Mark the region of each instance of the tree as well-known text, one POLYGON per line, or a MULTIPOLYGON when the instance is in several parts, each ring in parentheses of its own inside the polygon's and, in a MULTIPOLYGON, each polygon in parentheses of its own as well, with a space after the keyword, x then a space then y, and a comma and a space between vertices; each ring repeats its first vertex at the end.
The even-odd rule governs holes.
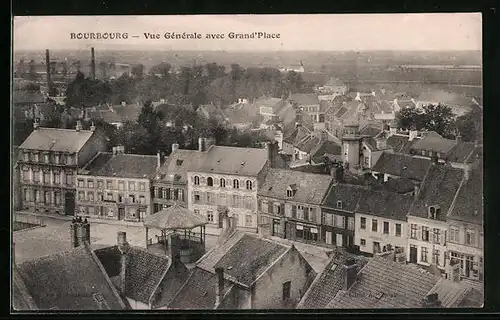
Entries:
POLYGON ((455 120, 454 127, 457 133, 460 133, 461 138, 465 141, 476 141, 482 142, 482 113, 480 108, 478 106, 468 113, 459 117, 455 120))
POLYGON ((132 65, 131 74, 134 76, 140 79, 142 79, 144 75, 144 65, 140 64, 138 64, 133 66, 132 65))
POLYGON ((434 131, 443 136, 448 137, 453 134, 453 114, 450 107, 439 104, 437 105, 430 105, 424 106, 421 110, 414 107, 405 108, 398 112, 396 116, 397 121, 400 128, 412 130, 421 130, 434 131))
POLYGON ((172 67, 169 63, 161 62, 161 63, 150 68, 149 73, 153 75, 159 74, 160 75, 165 78, 169 77, 170 69, 171 71, 172 67))
POLYGON ((143 154, 154 155, 157 151, 155 147, 152 143, 152 138, 150 134, 147 129, 142 126, 141 124, 128 122, 118 129, 116 135, 118 143, 124 146, 127 151, 128 149, 130 153, 143 154))

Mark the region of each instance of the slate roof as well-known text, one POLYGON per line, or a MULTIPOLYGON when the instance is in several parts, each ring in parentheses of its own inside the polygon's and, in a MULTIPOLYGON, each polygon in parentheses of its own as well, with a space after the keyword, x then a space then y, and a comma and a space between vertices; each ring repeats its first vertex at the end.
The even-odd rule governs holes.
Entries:
POLYGON ((444 165, 436 164, 431 166, 427 176, 420 189, 418 199, 412 206, 409 212, 410 215, 420 217, 426 218, 428 214, 427 209, 428 206, 439 205, 441 209, 441 215, 437 217, 438 220, 445 221, 447 212, 451 205, 458 190, 464 175, 463 170, 444 165))
POLYGON ((428 159, 416 158, 408 155, 391 153, 389 152, 383 152, 380 157, 372 168, 372 171, 388 174, 413 180, 422 181, 431 165, 431 161, 428 159))
POLYGON ((260 111, 260 107, 263 106, 272 108, 274 114, 278 114, 287 104, 283 99, 277 98, 272 98, 264 97, 259 99, 257 99, 253 104, 255 109, 256 108, 260 111))
MULTIPOLYGON (((128 256, 128 262, 126 268, 126 275, 125 296, 134 300, 149 304, 151 298, 162 281, 165 275, 171 266, 171 261, 167 256, 153 253, 141 248, 133 247, 129 247, 128 256)), ((121 255, 117 245, 95 250, 95 254, 101 262, 109 277, 116 277, 120 275, 121 255)))
POLYGON ((327 111, 329 108, 333 106, 333 105, 330 101, 324 100, 322 100, 318 103, 320 104, 320 109, 319 111, 323 113, 327 111))
POLYGON ((318 143, 313 149, 310 154, 311 158, 314 163, 322 163, 323 161, 323 157, 326 155, 341 155, 341 146, 332 141, 326 140, 323 141, 318 143))
POLYGON ((80 150, 91 137, 94 132, 86 130, 81 130, 78 132, 73 129, 69 129, 49 128, 39 127, 31 133, 21 145, 20 149, 42 150, 46 150, 62 152, 68 152, 72 153, 80 151, 80 150))
POLYGON ((481 168, 471 171, 468 181, 466 180, 459 191, 453 207, 448 217, 450 219, 462 221, 479 225, 479 224, 483 224, 484 218, 484 209, 483 186, 483 173, 481 168))
POLYGON ((327 192, 331 182, 331 178, 329 175, 321 174, 314 174, 288 170, 278 169, 269 169, 264 182, 257 195, 279 199, 284 199, 297 202, 320 205, 324 197, 327 192), (295 185, 296 189, 296 194, 292 197, 287 197, 287 190, 291 185, 295 185))
POLYGON ((408 136, 396 135, 391 135, 387 140, 387 145, 392 148, 393 148, 394 152, 408 154, 410 153, 410 150, 415 142, 419 140, 417 139, 413 139, 415 140, 410 141, 408 136))
POLYGON ((452 162, 461 163, 468 163, 470 159, 473 159, 473 154, 475 150, 475 147, 473 142, 465 142, 461 141, 456 144, 456 145, 451 151, 449 155, 448 156, 448 160, 452 162))
POLYGON ((313 149, 317 147, 321 140, 321 139, 318 135, 312 134, 310 134, 298 142, 294 147, 303 152, 310 154, 313 149))
POLYGON ((251 123, 254 121, 260 120, 261 116, 258 109, 254 105, 250 103, 238 103, 227 108, 222 111, 230 123, 235 124, 244 124, 251 123))
POLYGON ((284 142, 294 145, 297 144, 303 139, 311 133, 308 129, 300 125, 296 127, 295 128, 289 135, 284 138, 284 142))
POLYGON ((360 131, 360 135, 364 135, 368 136, 373 137, 377 135, 381 132, 381 129, 382 128, 371 125, 365 125, 360 131))
POLYGON ((454 140, 440 138, 429 135, 420 139, 419 139, 413 144, 412 149, 417 150, 421 150, 432 151, 442 153, 447 155, 456 146, 457 142, 454 140))
POLYGON ((361 198, 364 194, 365 190, 363 187, 343 184, 332 184, 322 204, 323 207, 337 209, 337 201, 342 201, 342 210, 354 212, 361 198))
MULTIPOLYGON (((189 276, 187 280, 175 295, 171 303, 168 305, 168 309, 212 309, 215 307, 216 297, 216 289, 218 280, 217 275, 202 269, 195 267, 189 276)), ((224 291, 225 295, 231 288, 231 282, 225 280, 224 291)))
POLYGON ((103 309, 116 310, 125 309, 123 302, 97 259, 88 248, 82 246, 71 250, 25 262, 19 265, 19 272, 36 304, 40 310, 47 310, 55 307, 61 310, 100 310, 99 305, 92 295, 99 294, 105 302, 103 309))
POLYGON ((427 293, 429 294, 438 293, 438 298, 441 302, 442 307, 449 308, 455 308, 460 306, 460 304, 468 293, 473 290, 472 288, 463 284, 450 281, 444 279, 440 279, 432 289, 427 293))
POLYGON ((197 150, 191 150, 177 149, 176 151, 172 152, 164 163, 157 172, 159 176, 157 175, 160 181, 164 181, 182 183, 187 183, 187 172, 191 170, 196 169, 199 165, 198 161, 204 157, 204 153, 197 150))
POLYGON ((218 146, 212 145, 206 152, 205 156, 201 159, 199 168, 192 171, 209 173, 230 174, 245 176, 256 176, 263 169, 267 162, 267 149, 265 149, 218 146))
POLYGON ((342 290, 345 283, 345 276, 346 274, 344 266, 348 259, 353 258, 356 263, 356 268, 358 272, 365 266, 368 261, 367 258, 360 256, 356 256, 338 248, 333 253, 323 272, 319 274, 304 295, 297 308, 300 309, 317 309, 326 308, 327 304, 334 298, 340 290, 342 290))
POLYGON ((14 104, 28 104, 41 103, 45 102, 45 98, 41 93, 40 91, 30 90, 13 90, 12 95, 12 100, 14 104))
POLYGON ((153 172, 154 174, 157 164, 157 157, 150 155, 122 154, 116 154, 105 152, 100 152, 83 169, 80 174, 88 172, 88 175, 95 176, 113 177, 132 178, 138 178, 147 179, 153 172))
POLYGON ((290 100, 300 106, 309 105, 319 105, 319 102, 317 94, 311 93, 296 93, 291 95, 290 100))
POLYGON ((327 308, 337 308, 346 309, 355 308, 364 309, 387 308, 418 308, 422 307, 422 300, 440 279, 428 273, 397 262, 391 261, 382 257, 376 256, 370 260, 358 274, 357 280, 351 288, 347 291, 341 291, 327 306, 327 308))
POLYGON ((367 214, 392 219, 406 221, 406 216, 413 202, 413 195, 404 195, 396 193, 376 190, 365 190, 360 200, 356 209, 356 213, 367 214))

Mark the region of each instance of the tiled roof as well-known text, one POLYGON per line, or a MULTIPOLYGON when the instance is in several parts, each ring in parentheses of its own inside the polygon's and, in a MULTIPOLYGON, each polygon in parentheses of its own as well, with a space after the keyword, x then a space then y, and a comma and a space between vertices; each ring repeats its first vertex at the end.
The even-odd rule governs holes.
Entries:
POLYGON ((484 304, 484 292, 482 289, 481 291, 474 288, 473 289, 468 291, 462 299, 460 300, 456 306, 459 308, 467 308, 482 307, 484 304))
POLYGON ((104 152, 100 152, 92 161, 87 164, 82 172, 88 171, 88 175, 97 176, 132 178, 148 178, 153 172, 154 174, 157 164, 157 157, 149 155, 121 154, 116 154, 104 152))
POLYGON ((200 165, 196 170, 197 172, 227 174, 233 174, 245 176, 256 176, 264 167, 267 161, 267 150, 265 149, 218 146, 212 145, 206 152, 205 156, 200 160, 200 165))
MULTIPOLYGON (((153 253, 141 248, 129 247, 128 256, 128 260, 126 268, 126 275, 125 296, 134 300, 149 304, 150 300, 169 269, 171 265, 171 260, 166 256, 153 253)), ((103 265, 109 277, 115 277, 120 275, 121 255, 117 245, 105 248, 94 250, 96 255, 103 265)))
POLYGON ((19 265, 20 274, 39 309, 46 310, 56 307, 61 310, 92 310, 107 309, 114 310, 125 309, 123 302, 105 273, 100 267, 100 263, 87 247, 83 246, 68 251, 25 262, 19 265), (93 295, 99 294, 106 306, 100 307, 93 295))
POLYGON ((295 127, 293 131, 287 136, 284 138, 284 142, 294 145, 297 144, 303 139, 311 133, 308 129, 304 127, 299 125, 300 126, 295 127))
POLYGON ((376 256, 368 262, 358 274, 357 280, 351 288, 347 291, 341 291, 327 306, 327 308, 343 308, 347 309, 356 308, 363 309, 386 308, 418 308, 422 307, 422 300, 440 279, 430 274, 397 262, 391 261, 385 258, 376 256))
POLYGON ((321 204, 323 198, 327 192, 331 182, 331 178, 329 175, 321 174, 313 174, 296 171, 279 169, 269 169, 264 182, 258 193, 259 195, 278 199, 286 199, 297 202, 313 204, 321 204), (295 195, 292 197, 287 197, 287 190, 291 185, 295 185, 296 191, 295 195))
POLYGON ((358 273, 368 261, 368 259, 364 257, 358 256, 348 253, 343 250, 337 249, 333 253, 324 270, 311 285, 303 297, 297 308, 300 309, 317 309, 326 308, 327 304, 334 298, 340 290, 342 290, 345 283, 345 276, 346 274, 344 266, 348 259, 352 258, 356 261, 356 266, 358 273))
POLYGON ((184 284, 187 280, 190 275, 190 271, 186 268, 184 264, 181 263, 174 265, 175 267, 169 269, 162 282, 159 287, 159 291, 156 298, 153 304, 153 308, 161 308, 169 305, 174 299, 176 294, 179 290, 184 284))
POLYGON ((257 109, 254 104, 248 103, 238 103, 227 108, 222 111, 230 123, 235 124, 242 124, 251 123, 261 118, 258 107, 257 109))
POLYGON ((365 190, 360 200, 356 209, 356 212, 363 214, 367 214, 391 219, 402 220, 406 221, 406 216, 413 202, 413 196, 409 195, 403 195, 395 193, 375 190, 365 190))
POLYGON ((420 139, 419 139, 413 144, 412 149, 417 150, 424 150, 437 152, 447 154, 456 146, 457 142, 454 140, 440 138, 429 135, 420 139))
POLYGON ((427 211, 428 206, 439 205, 441 209, 441 215, 436 218, 444 222, 447 212, 451 205, 461 183, 464 173, 462 169, 453 168, 453 167, 445 165, 436 164, 431 166, 423 185, 420 189, 418 199, 411 207, 409 214, 413 216, 423 217, 427 217, 428 212, 427 211))
POLYGON ((324 113, 325 112, 331 107, 333 106, 332 102, 324 100, 322 100, 318 103, 320 104, 320 109, 319 111, 324 113))
MULTIPOLYGON (((216 290, 218 279, 217 275, 202 269, 196 267, 192 272, 187 280, 176 294, 172 302, 168 305, 168 309, 179 309, 183 310, 190 309, 212 309, 215 307, 216 297, 216 290)), ((225 281, 224 288, 224 295, 231 289, 231 284, 229 281, 225 281)))
POLYGON ((237 243, 246 234, 240 231, 236 231, 224 242, 218 246, 213 248, 209 251, 197 261, 196 266, 212 273, 215 273, 214 265, 229 251, 231 247, 237 243))
POLYGON ((38 309, 33 299, 29 293, 27 288, 16 267, 13 267, 12 272, 12 297, 11 297, 14 310, 21 311, 34 310, 38 309))
POLYGON ((418 139, 413 139, 415 140, 409 141, 409 136, 397 135, 391 135, 387 140, 387 145, 392 148, 393 148, 394 152, 408 154, 413 145, 418 139))
POLYGON ((323 161, 323 157, 326 155, 341 155, 341 146, 332 141, 327 140, 323 140, 325 141, 320 142, 311 152, 312 161, 315 163, 322 163, 323 161))
POLYGON ((337 208, 337 201, 342 201, 342 210, 349 211, 354 211, 358 203, 363 195, 365 190, 363 187, 341 184, 333 184, 329 190, 322 204, 324 207, 331 208, 337 208))
POLYGON ((360 135, 364 135, 368 136, 373 137, 377 135, 381 132, 381 129, 382 128, 371 125, 365 125, 360 131, 360 135))
POLYGON ((39 127, 31 133, 21 145, 20 149, 46 150, 64 152, 78 152, 90 138, 93 133, 92 131, 84 130, 77 131, 73 129, 63 129, 39 127))
POLYGON ((216 268, 220 267, 224 269, 226 274, 240 283, 249 287, 279 258, 289 249, 287 247, 276 242, 271 241, 251 235, 244 235, 237 243, 230 248, 214 266, 216 268))
POLYGON ((263 98, 257 99, 253 104, 255 109, 256 108, 260 111, 260 107, 262 106, 269 107, 273 109, 273 113, 276 114, 288 104, 283 99, 277 98, 269 98, 265 97, 263 98))
POLYGON ((27 90, 13 90, 12 95, 13 103, 16 104, 24 104, 41 103, 45 102, 45 97, 39 92, 41 91, 27 90))
POLYGON ((300 106, 305 105, 319 105, 319 102, 317 94, 311 93, 312 94, 302 93, 296 93, 291 95, 290 100, 296 103, 300 106))
POLYGON ((420 181, 424 179, 428 169, 431 165, 431 161, 428 159, 416 158, 408 155, 383 152, 379 159, 373 167, 372 171, 388 174, 404 178, 420 181))
POLYGON ((483 187, 483 173, 481 168, 471 171, 468 181, 464 182, 458 193, 454 206, 448 217, 448 219, 458 220, 476 224, 483 224, 484 215, 483 217, 484 210, 483 187))
POLYGON ((438 298, 441 302, 441 306, 447 308, 459 307, 459 305, 465 297, 473 289, 461 283, 458 283, 443 279, 440 279, 432 289, 427 293, 430 294, 434 293, 438 294, 438 298))
POLYGON ((448 160, 452 162, 462 163, 466 163, 470 159, 471 159, 475 150, 475 147, 473 142, 465 142, 461 141, 456 144, 456 145, 452 150, 448 156, 448 160))
POLYGON ((159 168, 158 172, 160 181, 165 181, 181 183, 187 183, 187 173, 189 170, 196 169, 199 165, 198 161, 204 157, 204 153, 197 150, 188 150, 178 149, 171 153, 168 158, 163 165, 159 168))
POLYGON ((310 134, 296 144, 294 147, 303 152, 310 154, 313 149, 317 147, 321 140, 319 136, 314 134, 310 134))

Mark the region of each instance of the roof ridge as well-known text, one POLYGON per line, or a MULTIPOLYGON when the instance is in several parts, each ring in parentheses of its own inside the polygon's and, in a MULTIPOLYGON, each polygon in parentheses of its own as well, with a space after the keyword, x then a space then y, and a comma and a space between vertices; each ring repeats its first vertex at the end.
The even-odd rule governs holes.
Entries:
POLYGON ((456 204, 456 201, 460 192, 463 187, 465 183, 466 179, 465 173, 464 172, 460 183, 455 193, 451 204, 446 215, 446 217, 451 216, 452 211, 453 211, 456 204))
POLYGON ((74 252, 78 250, 82 250, 82 246, 78 246, 80 247, 72 248, 71 248, 67 250, 59 252, 47 254, 33 259, 21 262, 20 265, 21 266, 25 264, 32 263, 34 263, 47 260, 52 257, 57 256, 61 256, 74 252))

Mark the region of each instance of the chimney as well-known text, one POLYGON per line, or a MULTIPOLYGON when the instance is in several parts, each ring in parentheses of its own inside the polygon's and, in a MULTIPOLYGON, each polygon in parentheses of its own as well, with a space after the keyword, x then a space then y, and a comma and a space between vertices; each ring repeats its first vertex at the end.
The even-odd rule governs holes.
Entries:
POLYGON ((358 91, 354 100, 361 101, 360 91, 359 93, 358 91))
POLYGON ((35 131, 39 126, 39 122, 38 118, 35 118, 34 120, 33 127, 35 131))
POLYGON ((169 236, 168 247, 169 251, 172 262, 179 262, 180 260, 180 238, 178 234, 174 233, 173 233, 169 236))
POLYGON ((92 124, 90 128, 90 129, 93 133, 96 129, 95 124, 94 126, 94 122, 92 122, 92 124))
POLYGON ((179 149, 179 145, 178 143, 174 143, 173 145, 172 143, 172 153, 179 149))
POLYGON ((76 126, 75 129, 78 133, 81 129, 82 131, 82 125, 80 120, 77 120, 76 126))
POLYGON ((94 47, 92 47, 91 50, 91 76, 92 80, 95 80, 96 71, 95 66, 95 58, 94 47))
POLYGON ((410 130, 409 133, 409 139, 407 140, 412 141, 417 137, 418 134, 418 131, 416 130, 410 130))
POLYGON ((198 139, 198 149, 201 153, 202 152, 206 151, 205 146, 205 138, 201 137, 199 138, 198 139))
POLYGON ((423 299, 422 303, 422 307, 425 308, 437 308, 441 307, 441 302, 438 297, 438 295, 437 293, 433 293, 428 295, 423 299))
POLYGON ((467 180, 465 181, 469 180, 470 176, 470 172, 471 170, 469 165, 466 165, 464 169, 464 180, 467 180))
POLYGON ((157 151, 157 168, 160 168, 161 166, 161 155, 160 151, 157 151))
POLYGON ((46 49, 46 75, 48 90, 50 96, 52 89, 51 73, 50 66, 50 56, 49 51, 50 50, 46 49))
POLYGON ((76 231, 77 227, 78 228, 76 219, 73 219, 70 225, 70 234, 71 248, 75 248, 78 247, 78 241, 76 231))
POLYGON ((343 290, 347 290, 353 285, 357 278, 357 272, 355 260, 353 258, 349 258, 346 262, 344 266, 345 270, 346 270, 344 286, 343 290))
POLYGON ((217 277, 216 296, 216 300, 215 305, 217 306, 221 303, 224 291, 224 269, 220 267, 216 267, 215 270, 217 277))
POLYGON ((276 159, 278 155, 278 149, 276 140, 271 142, 267 142, 266 146, 267 148, 267 154, 268 164, 269 168, 275 168, 276 164, 276 159))
POLYGON ((122 107, 126 107, 127 105, 128 104, 124 101, 122 101, 121 104, 122 107))
POLYGON ((128 253, 129 245, 126 239, 126 232, 121 231, 117 233, 117 242, 118 248, 121 254, 120 261, 120 275, 119 273, 120 281, 120 293, 125 296, 126 290, 126 270, 128 262, 128 253))
POLYGON ((417 199, 418 201, 419 191, 419 187, 416 183, 416 185, 414 185, 414 191, 413 193, 415 202, 417 199))

